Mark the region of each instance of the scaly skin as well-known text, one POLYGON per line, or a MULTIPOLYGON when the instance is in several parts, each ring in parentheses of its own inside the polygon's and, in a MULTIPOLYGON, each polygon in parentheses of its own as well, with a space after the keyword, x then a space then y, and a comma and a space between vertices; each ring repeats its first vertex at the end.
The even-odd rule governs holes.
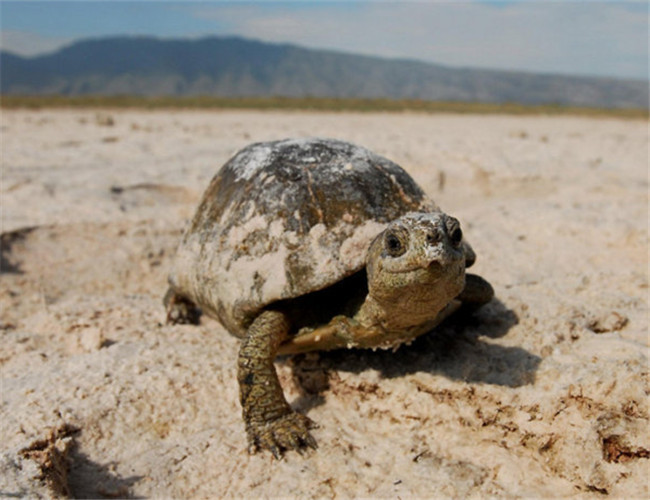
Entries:
POLYGON ((280 458, 282 450, 296 449, 300 451, 305 445, 315 449, 317 445, 315 440, 307 430, 315 425, 310 419, 292 410, 284 397, 273 362, 280 344, 287 336, 290 326, 289 320, 284 313, 270 310, 262 312, 250 326, 240 348, 238 360, 238 378, 243 418, 246 426, 249 448, 249 452, 253 453, 260 449, 269 449, 276 458, 280 458))

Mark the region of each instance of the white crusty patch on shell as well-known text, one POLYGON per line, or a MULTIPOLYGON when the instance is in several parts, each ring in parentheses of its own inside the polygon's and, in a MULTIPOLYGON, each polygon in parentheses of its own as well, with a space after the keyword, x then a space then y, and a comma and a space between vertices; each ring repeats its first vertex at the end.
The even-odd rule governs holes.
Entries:
POLYGON ((283 219, 277 219, 272 221, 269 225, 269 229, 268 233, 270 238, 275 239, 279 239, 285 237, 287 234, 286 228, 283 219))
POLYGON ((228 303, 236 303, 243 300, 250 305, 257 303, 264 304, 270 302, 269 298, 276 300, 284 296, 287 285, 285 263, 288 251, 285 246, 278 246, 276 250, 258 257, 244 256, 232 261, 228 274, 228 281, 231 286, 226 290, 224 286, 218 295, 228 303), (250 276, 255 276, 256 279, 251 280, 250 276), (259 286, 254 285, 259 282, 259 286))
POLYGON ((224 280, 215 287, 219 290, 217 295, 225 303, 233 304, 242 301, 263 304, 284 297, 288 288, 285 264, 289 251, 285 242, 285 238, 292 242, 296 240, 295 233, 287 232, 284 220, 279 218, 271 220, 266 216, 257 214, 239 225, 232 226, 229 231, 226 245, 219 252, 221 257, 218 265, 224 280), (254 248, 244 248, 244 242, 256 232, 260 232, 263 237, 254 248), (238 254, 237 249, 243 250, 238 254))
MULTIPOLYGON (((241 332, 241 319, 232 315, 284 297, 288 288, 285 264, 289 250, 284 244, 273 245, 273 249, 267 248, 266 253, 252 255, 233 251, 249 233, 241 232, 227 237, 222 248, 216 246, 217 238, 208 238, 206 242, 201 243, 198 234, 190 235, 179 248, 170 279, 175 288, 186 291, 201 306, 213 315, 217 315, 234 333, 241 332), (225 310, 217 310, 218 304, 225 304, 225 310), (242 311, 232 305, 242 304, 242 311)), ((265 226, 276 233, 283 229, 274 224, 265 226)), ((254 227, 260 228, 260 218, 255 218, 254 227)))
POLYGON ((336 178, 340 178, 348 172, 355 170, 361 172, 369 172, 374 168, 376 168, 376 162, 369 161, 374 157, 377 157, 372 152, 365 148, 357 146, 353 150, 351 156, 345 158, 345 162, 332 162, 331 165, 330 175, 336 178))
POLYGON ((193 270, 196 265, 197 259, 200 253, 201 246, 197 237, 183 240, 177 250, 173 265, 169 275, 169 281, 176 289, 185 290, 193 290, 192 282, 194 274, 193 270))
POLYGON ((239 225, 233 225, 228 233, 228 237, 227 241, 230 248, 235 248, 243 242, 249 235, 255 231, 267 229, 268 225, 266 217, 260 215, 256 215, 249 218, 239 225))
POLYGON ((369 220, 355 228, 351 236, 341 243, 339 260, 345 265, 347 271, 353 270, 362 266, 365 262, 367 251, 372 241, 387 225, 373 220, 369 220))
MULTIPOLYGON (((272 157, 272 151, 294 146, 302 150, 308 150, 313 146, 314 138, 306 138, 290 139, 278 142, 272 147, 265 143, 251 145, 244 154, 240 153, 234 157, 238 160, 231 165, 237 176, 238 180, 250 180, 260 171, 270 164, 272 157)), ((370 171, 373 167, 369 160, 376 156, 370 150, 356 145, 352 151, 352 155, 346 158, 344 162, 331 162, 331 175, 338 176, 343 171, 349 171, 354 169, 362 171, 370 171)), ((311 156, 300 156, 300 160, 307 165, 316 163, 318 158, 311 156)), ((274 176, 262 180, 266 183, 272 182, 274 176)))
POLYGON ((336 231, 329 231, 324 224, 320 223, 311 228, 308 236, 309 240, 308 252, 304 256, 305 263, 309 265, 312 271, 312 275, 317 277, 315 281, 320 282, 329 282, 339 271, 339 263, 337 258, 339 242, 337 237, 338 235, 336 231))
POLYGON ((236 173, 238 180, 249 180, 258 172, 267 166, 271 157, 272 148, 266 145, 260 144, 249 148, 243 156, 240 151, 237 156, 238 160, 232 164, 233 171, 236 173))

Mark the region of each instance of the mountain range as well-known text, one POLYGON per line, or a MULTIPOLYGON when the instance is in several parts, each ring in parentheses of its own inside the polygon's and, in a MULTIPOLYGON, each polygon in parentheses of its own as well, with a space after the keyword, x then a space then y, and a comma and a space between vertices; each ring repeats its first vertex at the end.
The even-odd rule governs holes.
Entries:
POLYGON ((172 95, 207 95, 229 97, 266 96, 415 99, 437 101, 455 101, 534 104, 555 104, 612 108, 648 108, 648 81, 528 73, 451 67, 412 60, 383 58, 304 48, 293 45, 268 43, 233 37, 211 37, 199 39, 161 39, 150 37, 110 37, 80 40, 53 53, 27 58, 4 51, 0 52, 0 93, 7 95, 138 95, 149 96, 172 95))

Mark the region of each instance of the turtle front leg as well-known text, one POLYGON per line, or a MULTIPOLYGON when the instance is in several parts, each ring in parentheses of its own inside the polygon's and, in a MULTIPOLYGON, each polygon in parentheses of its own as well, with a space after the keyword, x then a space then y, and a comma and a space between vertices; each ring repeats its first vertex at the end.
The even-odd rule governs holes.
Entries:
POLYGON ((281 450, 295 449, 299 451, 302 447, 307 446, 315 449, 317 445, 315 440, 310 434, 308 430, 316 425, 310 419, 292 410, 284 397, 273 362, 280 344, 287 336, 290 324, 286 314, 276 311, 265 311, 257 317, 249 328, 240 348, 238 360, 238 378, 243 417, 246 426, 249 448, 249 452, 253 453, 260 449, 269 449, 277 459, 281 458, 281 450))
POLYGON ((466 276, 465 287, 457 299, 461 301, 463 308, 472 310, 476 309, 490 301, 494 296, 494 290, 488 281, 477 275, 468 273, 466 276))

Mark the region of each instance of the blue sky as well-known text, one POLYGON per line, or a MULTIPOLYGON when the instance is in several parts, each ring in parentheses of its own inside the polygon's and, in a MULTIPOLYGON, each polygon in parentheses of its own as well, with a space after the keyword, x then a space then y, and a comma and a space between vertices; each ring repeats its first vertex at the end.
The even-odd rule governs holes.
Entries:
POLYGON ((420 1, 414 2, 362 1, 332 2, 310 1, 275 2, 213 1, 103 1, 1 0, 0 7, 1 44, 3 49, 24 55, 32 55, 52 51, 80 38, 120 35, 152 35, 165 38, 194 38, 210 35, 236 35, 273 42, 288 42, 308 47, 329 49, 380 56, 416 59, 456 66, 520 70, 553 73, 609 76, 648 79, 648 1, 539 0, 497 1, 420 1))

